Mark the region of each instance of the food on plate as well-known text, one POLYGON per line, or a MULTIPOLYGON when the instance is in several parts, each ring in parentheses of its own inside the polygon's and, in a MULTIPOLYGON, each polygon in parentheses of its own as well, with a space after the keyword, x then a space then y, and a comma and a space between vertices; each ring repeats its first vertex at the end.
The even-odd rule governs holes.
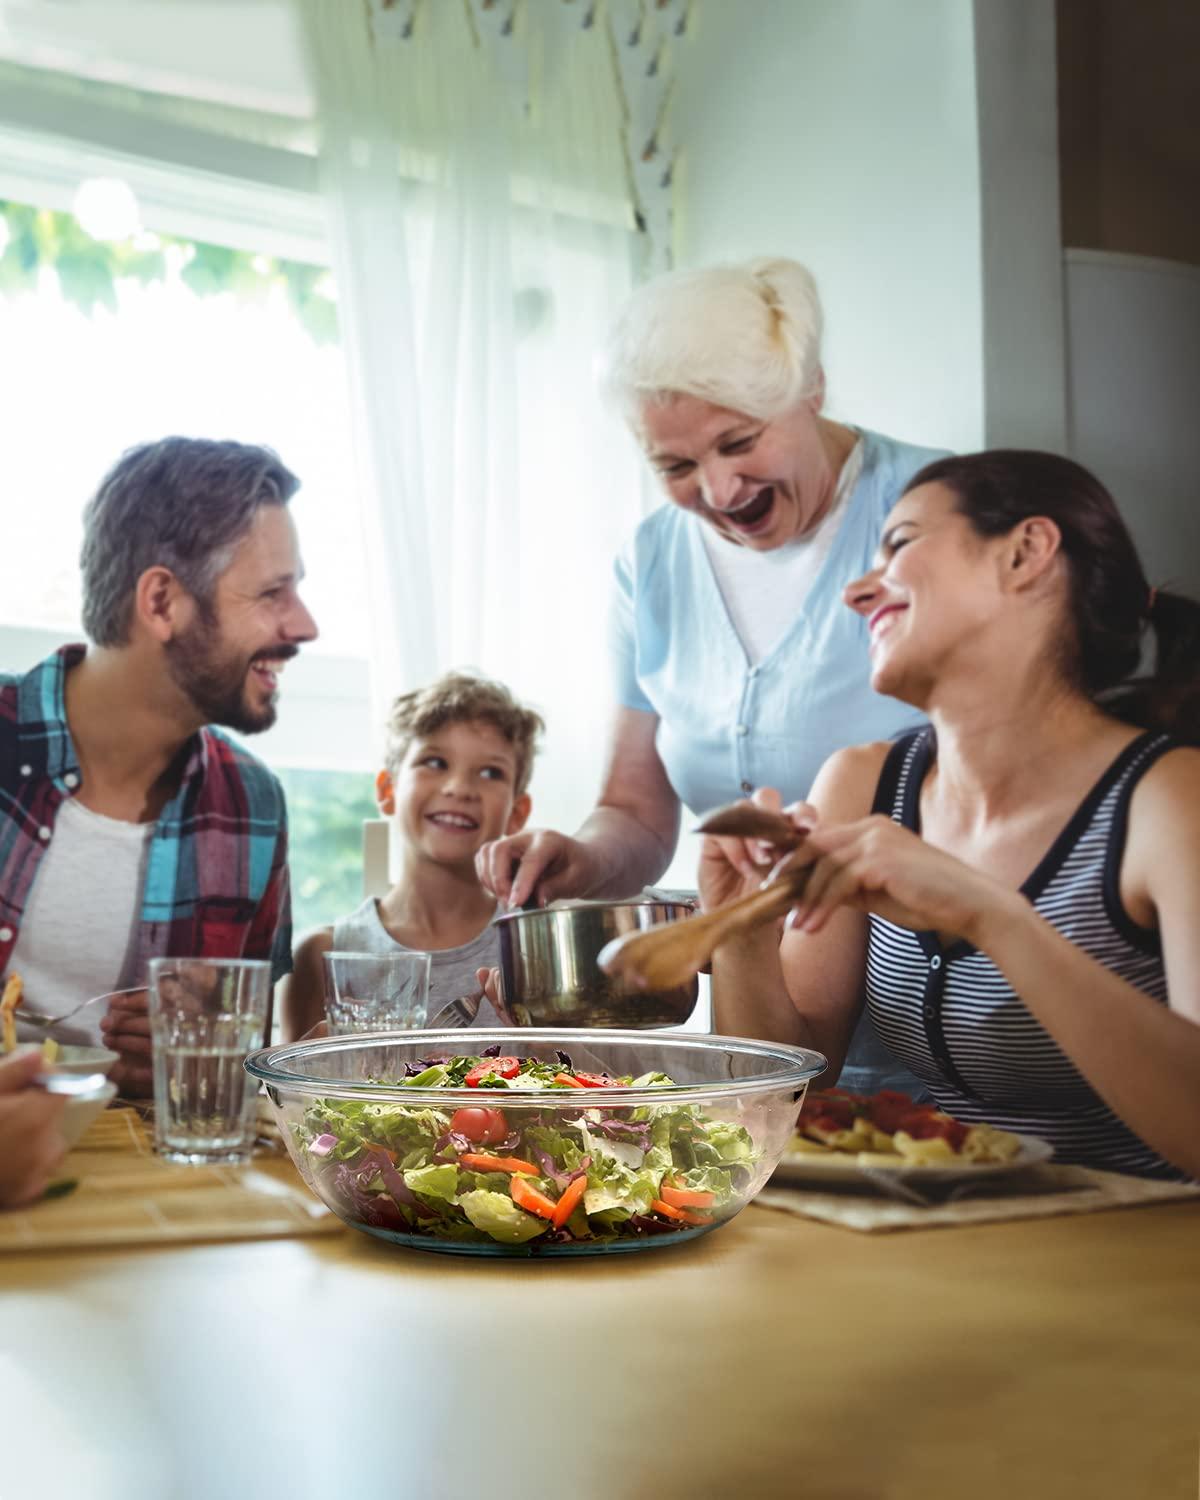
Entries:
POLYGON ((908 1095, 887 1089, 866 1097, 836 1088, 807 1093, 797 1121, 797 1132, 788 1146, 788 1155, 854 1156, 859 1165, 887 1167, 971 1163, 1005 1163, 1016 1157, 1021 1147, 1020 1137, 986 1124, 966 1125, 930 1105, 915 1103, 908 1095))
POLYGON ((13 1052, 17 1044, 15 1010, 20 1005, 23 995, 23 983, 20 975, 12 972, 6 981, 0 1003, 0 1048, 5 1053, 13 1052))
POLYGON ((576 1072, 567 1053, 558 1052, 556 1062, 494 1054, 433 1059, 400 1082, 414 1089, 480 1089, 480 1104, 439 1108, 343 1098, 320 1099, 310 1104, 294 1128, 298 1153, 324 1198, 339 1205, 346 1218, 369 1228, 463 1243, 587 1245, 713 1226, 741 1208, 759 1153, 743 1125, 707 1115, 697 1106, 674 1103, 630 1105, 598 1092, 671 1087, 673 1080, 658 1071, 636 1077, 576 1072), (570 1091, 578 1107, 563 1108, 563 1092, 570 1091), (554 1095, 553 1103, 539 1107, 538 1094, 554 1095))

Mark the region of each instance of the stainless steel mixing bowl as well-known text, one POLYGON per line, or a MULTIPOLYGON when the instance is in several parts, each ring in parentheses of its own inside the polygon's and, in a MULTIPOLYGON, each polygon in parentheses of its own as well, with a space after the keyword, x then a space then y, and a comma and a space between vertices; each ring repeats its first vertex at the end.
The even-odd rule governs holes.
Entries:
POLYGON ((603 973, 596 958, 610 939, 660 923, 687 919, 695 909, 687 900, 640 897, 617 901, 581 901, 554 903, 550 907, 510 912, 495 919, 500 941, 501 1009, 509 1023, 516 1026, 638 1029, 680 1026, 693 1012, 698 994, 698 981, 665 991, 642 991, 603 973))

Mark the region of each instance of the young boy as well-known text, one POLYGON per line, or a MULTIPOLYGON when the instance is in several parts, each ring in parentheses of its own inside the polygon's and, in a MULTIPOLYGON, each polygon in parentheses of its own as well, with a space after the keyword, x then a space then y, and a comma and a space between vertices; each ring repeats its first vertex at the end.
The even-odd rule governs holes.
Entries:
MULTIPOLYGON (((528 819, 532 802, 527 790, 543 720, 536 712, 519 704, 501 683, 468 674, 450 672, 425 689, 401 696, 394 703, 388 726, 385 768, 377 774, 376 793, 381 813, 395 821, 402 864, 395 884, 382 899, 368 897, 353 913, 306 936, 294 952, 294 973, 281 983, 281 1023, 284 1040, 296 1040, 324 1018, 324 953, 331 951, 378 952, 408 949, 432 953, 429 1016, 459 997, 480 993, 475 971, 498 963, 498 938, 490 924, 497 902, 478 882, 473 858, 483 843, 518 832, 528 819)), ((485 999, 473 1024, 502 1024, 485 999)))

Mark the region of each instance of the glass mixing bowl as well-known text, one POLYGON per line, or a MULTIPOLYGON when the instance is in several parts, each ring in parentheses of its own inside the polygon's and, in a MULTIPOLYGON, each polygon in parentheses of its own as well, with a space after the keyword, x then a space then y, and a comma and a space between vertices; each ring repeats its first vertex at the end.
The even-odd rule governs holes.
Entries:
POLYGON ((766 1182, 788 1143, 808 1082, 827 1066, 821 1054, 784 1045, 730 1037, 618 1031, 476 1029, 433 1032, 371 1033, 301 1042, 254 1052, 244 1066, 264 1084, 294 1163, 313 1192, 350 1226, 394 1243, 428 1250, 479 1255, 581 1255, 666 1246, 699 1236, 729 1221, 766 1182), (465 1084, 465 1055, 479 1060, 475 1087, 465 1084), (515 1070, 527 1059, 538 1060, 532 1078, 515 1070))

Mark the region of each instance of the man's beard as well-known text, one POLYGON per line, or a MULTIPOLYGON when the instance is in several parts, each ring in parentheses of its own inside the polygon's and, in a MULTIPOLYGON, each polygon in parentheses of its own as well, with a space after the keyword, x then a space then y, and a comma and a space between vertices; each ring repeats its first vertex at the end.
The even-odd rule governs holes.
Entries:
POLYGON ((167 665, 174 681, 203 716, 206 723, 230 728, 245 735, 263 732, 274 724, 277 714, 275 703, 269 699, 262 708, 253 708, 247 700, 246 685, 252 662, 262 659, 280 660, 297 654, 295 646, 279 645, 247 657, 223 648, 220 626, 212 607, 199 601, 196 621, 186 633, 169 642, 166 647, 167 665))

